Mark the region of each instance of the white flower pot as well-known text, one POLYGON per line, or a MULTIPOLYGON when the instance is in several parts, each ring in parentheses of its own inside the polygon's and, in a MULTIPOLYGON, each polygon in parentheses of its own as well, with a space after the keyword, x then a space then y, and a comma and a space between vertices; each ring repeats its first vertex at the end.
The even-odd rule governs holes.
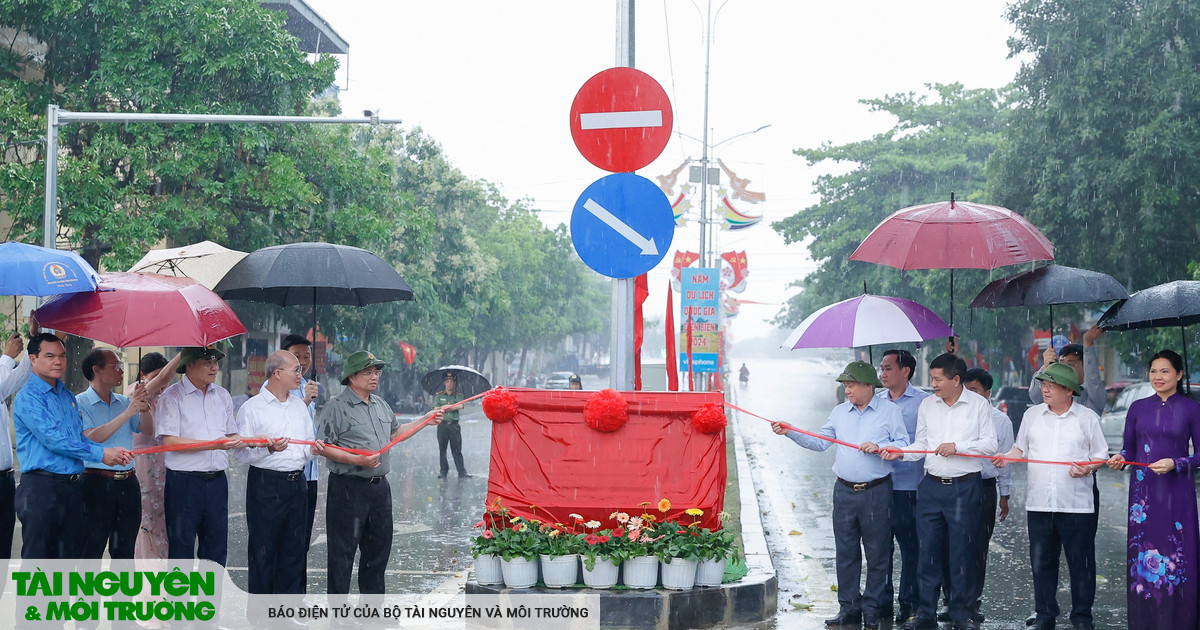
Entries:
POLYGON ((602 558, 597 558, 595 562, 594 569, 590 570, 584 564, 583 573, 584 582, 589 588, 604 589, 609 588, 616 585, 618 578, 618 573, 619 565, 611 560, 602 558))
POLYGON ((474 561, 476 582, 481 585, 498 585, 504 583, 501 567, 501 557, 489 554, 480 554, 474 561))
POLYGON ((623 581, 626 586, 632 589, 652 589, 656 587, 658 580, 659 560, 654 556, 637 556, 624 561, 622 565, 624 577, 623 581))
POLYGON ((672 558, 668 561, 662 561, 661 566, 663 588, 677 590, 686 590, 691 589, 695 586, 697 562, 678 558, 672 558))
POLYGON ((506 587, 511 588, 529 588, 536 584, 538 579, 538 565, 537 560, 527 560, 523 558, 514 558, 510 560, 502 560, 502 566, 503 580, 506 587))
POLYGON ((579 554, 572 554, 564 556, 553 557, 542 553, 540 557, 542 576, 545 586, 551 588, 559 588, 570 587, 577 583, 579 574, 579 554))
POLYGON ((722 583, 727 559, 723 558, 701 560, 697 567, 695 586, 718 586, 722 583))

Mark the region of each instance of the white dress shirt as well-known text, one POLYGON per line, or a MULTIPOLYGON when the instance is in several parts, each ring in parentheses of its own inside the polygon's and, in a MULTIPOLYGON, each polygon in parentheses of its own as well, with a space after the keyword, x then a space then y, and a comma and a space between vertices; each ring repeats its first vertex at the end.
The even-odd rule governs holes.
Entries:
MULTIPOLYGON (((286 401, 281 401, 264 386, 257 395, 250 398, 240 408, 237 415, 238 433, 245 436, 265 435, 274 438, 283 437, 311 441, 315 440, 315 432, 308 408, 300 398, 290 392, 286 401)), ((308 445, 290 444, 282 451, 270 454, 266 447, 251 447, 235 451, 233 456, 240 461, 259 468, 283 472, 300 472, 309 460, 316 459, 308 445)))
POLYGON ((13 448, 10 428, 10 416, 5 401, 22 388, 29 379, 31 374, 31 364, 27 353, 19 363, 7 355, 0 355, 0 471, 12 470, 14 463, 13 448))
MULTIPOLYGON (((1006 413, 1000 411, 992 406, 992 417, 996 433, 998 445, 996 452, 1000 454, 1007 453, 1012 447, 1014 443, 1013 423, 1006 413)), ((987 479, 997 479, 998 496, 1010 496, 1012 485, 1010 467, 998 468, 988 460, 981 460, 982 466, 982 478, 987 479)))
MULTIPOLYGON (((1045 403, 1029 407, 1025 413, 1014 445, 1029 459, 1077 462, 1107 460, 1109 455, 1097 413, 1075 400, 1063 415, 1054 414, 1045 403)), ((1038 512, 1089 513, 1094 512, 1093 493, 1094 478, 1090 475, 1082 478, 1072 478, 1069 474, 1070 467, 1064 465, 1028 463, 1026 510, 1038 512)))
MULTIPOLYGON (((179 381, 167 387, 160 396, 155 412, 155 436, 161 444, 163 436, 181 437, 203 441, 222 439, 228 435, 237 433, 237 425, 232 410, 232 398, 226 390, 211 383, 203 393, 186 376, 179 381)), ((169 451, 164 453, 166 469, 178 471, 212 472, 225 470, 229 464, 225 449, 192 451, 169 451)))
MULTIPOLYGON (((989 401, 964 388, 956 402, 950 406, 938 395, 928 396, 919 406, 916 438, 910 448, 917 451, 932 451, 944 443, 953 443, 957 452, 980 455, 995 455, 997 447, 997 439, 989 401)), ((971 457, 946 457, 934 454, 911 453, 903 455, 906 462, 925 458, 925 471, 929 474, 942 477, 957 477, 972 473, 981 472, 983 459, 971 457)))

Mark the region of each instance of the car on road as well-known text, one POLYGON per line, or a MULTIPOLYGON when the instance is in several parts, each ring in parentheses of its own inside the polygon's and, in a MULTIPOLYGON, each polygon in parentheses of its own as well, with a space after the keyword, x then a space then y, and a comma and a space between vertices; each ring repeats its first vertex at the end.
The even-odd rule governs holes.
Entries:
POLYGON ((546 379, 545 384, 545 389, 570 389, 570 379, 574 373, 565 371, 552 372, 546 379))
POLYGON ((1110 455, 1118 452, 1122 449, 1126 414, 1132 402, 1152 395, 1154 391, 1150 383, 1145 381, 1128 384, 1124 387, 1111 405, 1101 417, 1101 425, 1110 455))
POLYGON ((1007 414, 1013 424, 1014 436, 1019 430, 1023 415, 1031 403, 1027 386, 1002 386, 992 395, 991 403, 1002 412, 1007 414))

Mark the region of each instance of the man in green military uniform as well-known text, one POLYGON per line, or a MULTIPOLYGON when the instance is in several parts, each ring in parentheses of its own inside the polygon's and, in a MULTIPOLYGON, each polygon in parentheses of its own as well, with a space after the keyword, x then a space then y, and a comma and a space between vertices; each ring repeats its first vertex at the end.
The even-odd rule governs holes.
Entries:
POLYGON ((453 457, 460 478, 468 478, 472 476, 465 470, 462 448, 461 426, 459 420, 459 412, 463 407, 463 395, 455 389, 457 382, 455 372, 447 371, 444 375, 443 385, 445 387, 434 396, 432 404, 434 409, 442 408, 443 414, 442 423, 438 425, 437 434, 439 447, 440 465, 439 479, 444 479, 448 476, 449 466, 446 454, 448 444, 453 457))
POLYGON ((341 383, 347 387, 323 406, 317 420, 317 434, 327 445, 352 448, 375 453, 370 455, 354 453, 336 448, 327 448, 324 453, 330 473, 327 489, 326 530, 328 541, 328 594, 348 594, 356 549, 361 552, 358 581, 359 592, 365 594, 383 594, 386 568, 392 545, 393 531, 391 490, 386 478, 390 468, 388 455, 378 452, 392 440, 425 422, 437 425, 442 415, 437 409, 408 424, 400 425, 388 404, 374 393, 378 386, 381 369, 387 364, 369 352, 359 351, 349 356, 344 363, 341 383))

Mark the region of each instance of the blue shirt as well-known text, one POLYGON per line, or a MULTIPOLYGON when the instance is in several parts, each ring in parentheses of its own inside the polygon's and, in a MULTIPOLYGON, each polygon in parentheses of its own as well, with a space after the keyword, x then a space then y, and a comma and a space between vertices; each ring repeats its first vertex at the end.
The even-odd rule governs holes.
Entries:
POLYGON ((35 376, 28 381, 15 396, 13 404, 13 417, 18 459, 23 473, 38 469, 59 474, 78 474, 84 471, 84 461, 102 461, 104 448, 82 436, 82 423, 75 396, 68 390, 64 381, 58 380, 53 387, 40 377, 35 376))
MULTIPOLYGON (((918 412, 921 402, 931 394, 912 386, 910 382, 899 399, 893 400, 889 390, 885 388, 876 394, 876 398, 892 402, 900 408, 904 424, 909 437, 909 445, 915 440, 918 412)), ((895 460, 893 464, 893 491, 916 491, 919 484, 924 475, 924 464, 919 461, 911 461, 895 460)))
MULTIPOLYGON (((105 403, 93 388, 89 388, 75 397, 82 417, 82 429, 86 430, 98 427, 108 423, 124 412, 129 406, 130 402, 128 397, 112 392, 111 403, 105 403)), ((116 430, 101 446, 108 447, 118 447, 133 450, 133 432, 139 432, 140 414, 135 414, 123 425, 116 430)), ((109 466, 97 461, 88 460, 84 465, 88 468, 121 471, 131 470, 135 467, 132 461, 124 467, 109 466)))
MULTIPOLYGON (((853 403, 848 401, 835 407, 824 426, 817 432, 821 435, 856 444, 872 442, 883 448, 888 446, 902 448, 910 443, 898 406, 874 396, 861 412, 853 403)), ((838 444, 833 471, 841 479, 856 483, 869 482, 893 473, 892 463, 882 460, 878 454, 866 454, 856 449, 838 444)), ((802 447, 817 451, 824 451, 834 443, 790 430, 786 435, 802 447)))
MULTIPOLYGON (((319 477, 319 471, 316 459, 312 459, 305 462, 304 469, 306 481, 317 481, 319 477)), ((309 380, 302 376, 300 386, 296 389, 290 390, 290 394, 295 395, 302 400, 305 396, 304 391, 309 380)), ((315 423, 315 418, 316 400, 308 404, 308 411, 310 418, 313 422, 314 435, 316 430, 315 423)), ((320 390, 319 382, 318 386, 320 390)))

